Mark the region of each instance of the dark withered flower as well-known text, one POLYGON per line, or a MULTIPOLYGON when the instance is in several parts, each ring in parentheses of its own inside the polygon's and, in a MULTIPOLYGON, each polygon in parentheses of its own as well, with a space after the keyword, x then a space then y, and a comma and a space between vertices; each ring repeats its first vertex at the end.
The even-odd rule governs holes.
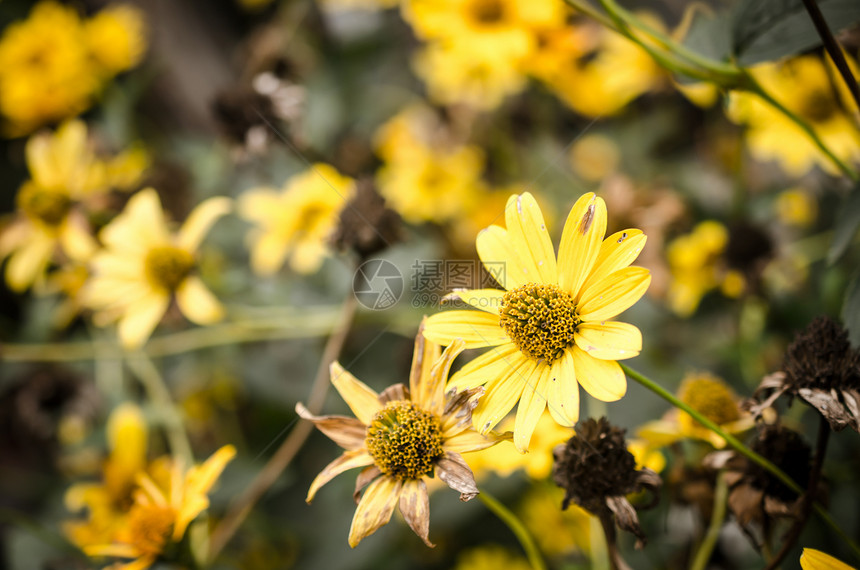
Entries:
POLYGON ((377 191, 372 180, 367 178, 357 180, 355 193, 346 206, 340 213, 339 224, 332 237, 333 244, 337 249, 354 251, 362 261, 402 240, 402 222, 398 213, 386 206, 385 200, 377 191))
POLYGON ((774 403, 779 396, 786 394, 791 398, 798 397, 818 410, 836 431, 849 427, 860 432, 860 351, 852 349, 847 331, 829 317, 818 317, 802 332, 798 335, 786 351, 781 370, 765 377, 755 392, 748 406, 756 416, 774 403))
MULTIPOLYGON (((753 522, 766 526, 772 519, 796 517, 800 496, 758 464, 733 451, 725 451, 712 454, 705 460, 708 465, 715 468, 725 468, 729 490, 728 505, 742 527, 752 537, 749 526, 753 522)), ((800 434, 783 426, 762 424, 750 448, 774 464, 805 489, 809 483, 811 450, 800 434)))
POLYGON ((642 508, 649 508, 659 500, 660 476, 646 467, 637 471, 635 457, 628 451, 624 435, 626 430, 611 425, 605 417, 596 420, 592 418, 580 423, 575 436, 554 448, 553 480, 567 491, 561 509, 566 509, 572 501, 603 520, 614 519, 619 528, 632 533, 638 538, 637 547, 643 546, 646 538, 639 524, 637 512, 625 496, 646 489, 652 492, 653 501, 642 508))

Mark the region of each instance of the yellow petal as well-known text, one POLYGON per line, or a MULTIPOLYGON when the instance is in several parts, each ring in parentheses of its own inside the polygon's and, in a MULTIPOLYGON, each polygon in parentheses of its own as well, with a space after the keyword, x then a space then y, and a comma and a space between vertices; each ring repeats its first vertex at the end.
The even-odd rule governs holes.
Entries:
POLYGON ((331 364, 330 371, 331 381, 358 420, 368 426, 371 422, 373 417, 382 407, 377 393, 356 378, 335 361, 331 364))
POLYGON ((188 319, 196 324, 203 325, 211 324, 222 319, 224 315, 223 307, 217 299, 198 277, 193 276, 185 279, 176 290, 176 300, 181 311, 188 319))
POLYGON ((219 218, 231 211, 233 202, 229 197, 214 197, 205 200, 195 207, 179 230, 176 245, 189 251, 195 251, 202 242, 204 237, 219 218))
POLYGON ((416 402, 428 402, 435 398, 437 391, 443 390, 445 378, 442 386, 434 386, 435 379, 431 378, 431 370, 435 361, 439 358, 441 351, 439 344, 426 338, 424 334, 427 318, 423 317, 415 338, 409 381, 409 386, 412 399, 416 402))
POLYGON ((490 274, 494 276, 499 284, 507 290, 518 287, 525 284, 529 281, 526 276, 516 254, 512 249, 507 231, 497 225, 492 225, 480 231, 476 239, 476 249, 483 264, 490 274))
POLYGON ((580 404, 579 399, 579 387, 576 378, 575 368, 571 351, 566 349, 561 357, 552 363, 552 371, 546 389, 547 406, 554 421, 562 426, 571 427, 578 421, 580 404))
POLYGON ((370 484, 362 496, 353 518, 349 534, 349 545, 353 548, 359 544, 362 539, 370 535, 383 525, 387 524, 398 502, 402 485, 401 481, 388 476, 383 476, 370 484))
POLYGON ((267 232, 259 235, 254 235, 249 245, 251 252, 250 265, 255 274, 262 276, 271 276, 278 272, 284 264, 289 248, 289 244, 276 232, 267 232))
POLYGON ((511 362, 506 362, 508 372, 502 376, 490 379, 486 386, 486 391, 473 412, 473 425, 482 433, 486 433, 502 420, 513 407, 522 394, 524 389, 538 380, 538 376, 535 372, 537 363, 517 353, 511 358, 511 362))
POLYGON ((299 416, 314 423, 317 428, 341 447, 347 450, 355 450, 364 447, 366 435, 367 426, 356 418, 337 415, 315 416, 302 403, 297 403, 295 409, 299 416))
POLYGON ((459 433, 450 437, 446 438, 442 445, 443 450, 458 453, 465 453, 479 451, 493 446, 507 438, 484 435, 472 429, 467 428, 459 433))
POLYGON ((573 295, 576 301, 579 297, 580 291, 598 256, 601 242, 605 233, 607 220, 605 203, 602 198, 597 197, 591 192, 580 197, 571 210, 564 227, 560 244, 558 260, 559 286, 573 295))
POLYGON ((403 484, 400 496, 399 508, 405 520, 410 527, 424 542, 429 548, 434 546, 429 540, 429 496, 425 482, 422 479, 406 480, 403 484))
POLYGON ((326 466, 317 476, 312 483, 308 491, 306 502, 310 503, 313 499, 320 488, 336 476, 348 470, 373 464, 374 460, 365 449, 347 451, 326 466))
POLYGON ((446 389, 467 390, 486 383, 491 380, 509 374, 514 364, 519 362, 521 358, 518 348, 514 344, 511 343, 492 348, 487 352, 466 364, 456 373, 452 376, 446 389))
POLYGON ((454 311, 441 312, 428 317, 425 327, 424 336, 434 342, 444 345, 449 345, 454 340, 459 338, 465 341, 465 348, 479 348, 498 345, 510 342, 510 338, 500 326, 499 316, 480 311, 454 311))
POLYGON ((552 367, 544 363, 540 363, 527 381, 522 393, 517 410, 514 429, 514 443, 520 453, 526 453, 534 430, 546 406, 547 385, 552 373, 552 367))
POLYGON ((802 570, 854 570, 854 568, 825 553, 815 549, 808 548, 804 548, 800 560, 802 570))
POLYGON ((627 387, 626 378, 620 366, 617 362, 609 360, 601 360, 591 357, 577 346, 572 348, 573 361, 577 382, 592 396, 599 400, 607 402, 617 401, 625 395, 627 387))
POLYGON ((651 445, 657 447, 661 447, 669 445, 685 437, 681 432, 677 421, 674 422, 660 419, 647 422, 640 427, 636 433, 637 438, 645 439, 651 445))
POLYGON ((594 358, 606 360, 621 360, 634 357, 642 350, 642 335, 638 328, 628 323, 610 321, 601 323, 583 323, 578 326, 574 335, 575 344, 594 358))
POLYGON ((506 219, 506 227, 511 248, 515 251, 524 275, 527 281, 556 284, 558 280, 555 253, 540 208, 532 195, 527 192, 519 196, 514 195, 509 198, 505 209, 506 219))
POLYGON ((433 412, 438 418, 443 415, 446 403, 445 394, 445 388, 450 370, 454 360, 465 349, 465 344, 461 339, 457 339, 448 346, 440 357, 435 360, 421 390, 417 393, 421 399, 417 401, 414 390, 412 394, 412 400, 418 402, 424 409, 433 412))
POLYGON ((122 213, 101 230, 99 236, 105 245, 114 249, 135 252, 144 252, 153 246, 169 244, 170 240, 169 234, 159 198, 155 190, 151 188, 147 188, 138 192, 132 196, 122 213))
POLYGON ((450 300, 459 299, 474 308, 482 310, 498 316, 502 303, 505 291, 497 289, 479 289, 475 290, 456 290, 444 297, 443 303, 450 300))
POLYGON ((600 280, 583 292, 578 307, 581 321, 604 321, 616 316, 634 304, 643 296, 651 282, 651 275, 647 269, 638 267, 628 267, 611 274, 600 280))
POLYGON ((54 135, 44 133, 33 136, 28 140, 25 151, 29 168, 34 181, 43 188, 54 189, 60 189, 79 182, 74 179, 76 174, 84 170, 87 161, 87 132, 85 124, 79 120, 72 120, 65 123, 59 127, 54 135))
POLYGON ((272 219, 276 213, 280 211, 281 207, 281 202, 276 190, 269 188, 257 188, 246 191, 237 198, 237 211, 239 216, 245 220, 259 224, 263 224, 272 219))
POLYGON ((203 464, 191 468, 186 476, 184 485, 185 495, 182 506, 177 516, 174 528, 173 539, 178 542, 183 536, 188 524, 208 507, 208 494, 226 466, 236 456, 236 448, 232 445, 225 445, 212 454, 203 464))
POLYGON ((142 412, 136 404, 125 402, 116 407, 109 416, 106 429, 109 447, 111 451, 110 462, 123 465, 124 469, 133 474, 140 470, 145 464, 146 460, 148 432, 146 423, 142 412))
POLYGON ((597 259, 587 279, 581 289, 586 290, 603 277, 628 266, 638 257, 645 245, 647 238, 640 229, 628 229, 614 233, 602 242, 597 259))
POLYGON ((166 311, 170 300, 169 295, 153 291, 133 305, 129 307, 127 312, 120 319, 118 325, 118 332, 121 343, 125 349, 130 350, 138 348, 144 344, 158 324, 166 311))
POLYGON ((63 251, 72 259, 76 261, 85 262, 93 255, 98 248, 98 244, 92 236, 84 218, 80 215, 70 214, 67 218, 62 226, 59 236, 63 251))
POLYGON ((42 277, 53 254, 57 242, 50 236, 42 232, 33 232, 29 241, 11 255, 6 265, 6 282, 14 292, 22 292, 31 286, 42 277))

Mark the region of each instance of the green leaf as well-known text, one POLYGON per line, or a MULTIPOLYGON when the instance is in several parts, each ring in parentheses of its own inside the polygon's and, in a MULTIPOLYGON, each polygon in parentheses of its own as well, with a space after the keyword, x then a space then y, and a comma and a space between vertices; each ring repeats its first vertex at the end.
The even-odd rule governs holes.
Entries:
MULTIPOLYGON (((689 7, 690 13, 689 28, 684 37, 682 44, 686 47, 713 60, 724 61, 730 61, 732 54, 732 33, 731 28, 732 20, 729 12, 714 14, 700 8, 698 4, 694 4, 689 7)), ((681 75, 678 80, 685 84, 693 80, 681 75)))
MULTIPOLYGON (((744 0, 734 8, 732 32, 733 42, 733 52, 741 65, 746 66, 765 61, 775 60, 820 46, 821 40, 805 8, 802 0, 744 0)), ((817 0, 820 9, 830 29, 835 33, 860 21, 860 0, 817 0)))
POLYGON ((850 338, 852 343, 855 347, 860 346, 860 271, 856 271, 853 277, 847 288, 841 316, 844 323, 849 332, 850 338))
POLYGON ((845 252, 854 237, 860 225, 860 185, 857 185, 847 197, 839 211, 834 228, 834 236, 827 257, 828 264, 831 265, 838 261, 845 252))

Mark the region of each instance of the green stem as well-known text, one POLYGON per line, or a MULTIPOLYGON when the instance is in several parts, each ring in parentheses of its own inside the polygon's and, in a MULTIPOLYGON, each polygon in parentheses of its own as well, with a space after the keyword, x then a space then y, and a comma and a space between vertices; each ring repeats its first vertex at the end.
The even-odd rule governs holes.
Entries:
POLYGON ((696 555, 689 570, 705 570, 715 547, 726 516, 728 491, 728 484, 724 472, 720 471, 717 475, 717 482, 714 496, 713 511, 709 526, 705 536, 697 551, 696 555))
MULTIPOLYGON (((725 431, 709 419, 682 401, 655 382, 619 361, 620 366, 628 376, 681 410, 687 413, 704 426, 725 440, 728 445, 747 458, 767 470, 789 488, 799 495, 803 495, 804 489, 769 460, 754 452, 733 436, 725 431)), ((860 547, 838 525, 821 505, 816 502, 813 507, 829 527, 841 537, 860 559, 860 547)))
POLYGON ((146 391, 149 401, 161 416, 172 454, 184 461, 186 468, 195 464, 191 445, 180 415, 161 374, 151 360, 144 354, 139 352, 127 359, 128 366, 140 381, 146 391))
POLYGON ((517 538, 525 552, 533 570, 546 570, 546 565, 531 535, 520 520, 511 511, 495 498, 483 491, 477 496, 485 505, 492 512, 503 522, 504 522, 517 538))

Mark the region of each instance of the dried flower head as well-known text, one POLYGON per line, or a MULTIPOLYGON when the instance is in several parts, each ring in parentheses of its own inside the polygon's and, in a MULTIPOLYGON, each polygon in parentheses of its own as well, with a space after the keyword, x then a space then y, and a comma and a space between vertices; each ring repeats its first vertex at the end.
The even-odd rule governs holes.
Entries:
POLYGON ((402 223, 399 214, 386 206, 386 200, 378 193, 371 179, 361 179, 356 182, 355 194, 340 213, 340 222, 332 238, 335 247, 342 250, 351 250, 364 260, 402 240, 402 223))
POLYGON ((655 499, 650 506, 657 502, 661 481, 659 475, 647 468, 637 470, 635 457, 628 451, 624 435, 626 430, 611 425, 605 417, 597 420, 589 419, 579 425, 576 435, 554 449, 555 464, 553 470, 553 480, 567 491, 561 509, 566 509, 572 501, 603 519, 614 517, 619 527, 636 535, 639 540, 637 546, 644 545, 646 538, 639 524, 635 510, 625 496, 645 489, 652 491, 655 499))
POLYGON ((773 404, 780 395, 787 394, 791 397, 799 397, 818 410, 830 424, 831 428, 837 431, 849 426, 858 432, 860 427, 860 351, 851 347, 847 331, 829 317, 817 317, 804 331, 798 335, 786 351, 782 366, 782 370, 766 376, 757 389, 748 407, 757 415, 773 404))

